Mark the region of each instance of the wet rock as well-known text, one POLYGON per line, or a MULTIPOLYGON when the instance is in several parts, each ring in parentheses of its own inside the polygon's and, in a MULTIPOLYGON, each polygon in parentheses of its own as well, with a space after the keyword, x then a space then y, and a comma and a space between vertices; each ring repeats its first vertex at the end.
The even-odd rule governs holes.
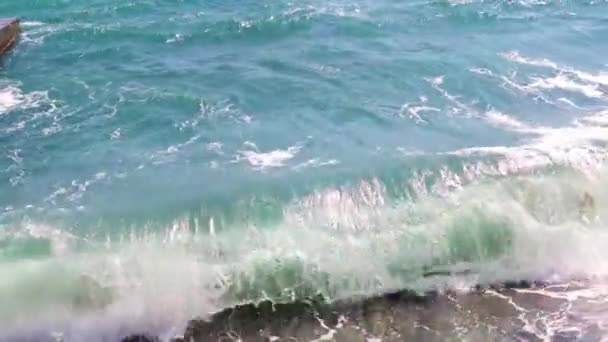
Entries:
POLYGON ((529 332, 521 330, 515 333, 515 336, 520 338, 525 341, 535 342, 538 341, 538 342, 542 341, 539 337, 529 332))
POLYGON ((579 333, 574 331, 559 331, 555 333, 555 334, 551 339, 552 342, 562 342, 579 341, 579 333))
POLYGON ((319 333, 325 333, 327 329, 323 328, 321 322, 326 325, 335 325, 338 317, 331 311, 326 309, 327 305, 320 297, 311 299, 284 304, 264 301, 257 305, 251 304, 242 305, 216 313, 208 320, 199 319, 190 321, 184 335, 186 341, 190 340, 199 341, 216 340, 224 336, 232 335, 241 338, 246 335, 249 340, 264 340, 264 336, 294 336, 313 339, 319 333))
POLYGON ((161 342, 161 341, 158 337, 146 335, 131 335, 122 339, 121 342, 161 342))
POLYGON ((520 298, 529 300, 541 309, 552 310, 559 308, 560 300, 551 300, 527 293, 519 293, 517 289, 539 287, 541 283, 526 281, 513 281, 491 286, 499 295, 486 292, 485 287, 479 286, 466 293, 450 291, 443 293, 432 291, 422 294, 408 290, 395 291, 373 297, 355 298, 329 303, 321 296, 284 304, 263 301, 256 305, 252 304, 240 305, 217 313, 206 319, 197 319, 189 322, 183 341, 194 342, 238 339, 244 341, 287 341, 325 339, 339 342, 361 341, 377 339, 388 342, 410 340, 441 341, 457 337, 472 341, 482 341, 506 339, 515 335, 530 341, 538 340, 537 336, 522 330, 523 324, 519 318, 520 312, 510 303, 511 299, 518 302, 520 298))

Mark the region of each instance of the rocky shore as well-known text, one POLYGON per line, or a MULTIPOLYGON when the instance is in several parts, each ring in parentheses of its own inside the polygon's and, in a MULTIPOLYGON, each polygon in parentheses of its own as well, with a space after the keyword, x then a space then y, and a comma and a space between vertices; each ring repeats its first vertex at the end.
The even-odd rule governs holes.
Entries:
MULTIPOLYGON (((195 319, 190 321, 184 335, 174 338, 172 342, 231 341, 393 341, 438 341, 455 340, 478 341, 511 340, 540 341, 546 336, 550 336, 552 341, 597 340, 603 333, 598 324, 581 322, 580 329, 571 329, 565 321, 561 330, 547 318, 567 320, 569 313, 563 309, 577 303, 567 303, 566 296, 554 295, 579 290, 575 285, 552 285, 540 282, 519 281, 486 287, 479 286, 468 292, 429 292, 422 295, 406 290, 398 291, 374 297, 329 303, 320 297, 283 304, 274 304, 269 301, 262 302, 257 305, 249 304, 227 309, 213 315, 208 319, 195 319)), ((122 342, 140 342, 161 341, 154 336, 134 335, 124 338, 122 342)))

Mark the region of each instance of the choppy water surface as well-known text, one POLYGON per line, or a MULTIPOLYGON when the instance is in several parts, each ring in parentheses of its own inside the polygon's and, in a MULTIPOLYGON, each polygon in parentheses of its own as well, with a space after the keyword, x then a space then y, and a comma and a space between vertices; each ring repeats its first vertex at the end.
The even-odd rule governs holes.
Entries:
MULTIPOLYGON (((504 293, 495 293, 513 325, 479 333, 479 323, 471 323, 454 336, 463 340, 517 338, 600 340, 604 334, 608 234, 606 230, 608 190, 608 1, 489 1, 305 0, 297 1, 24 0, 0 2, 0 15, 23 18, 20 44, 0 60, 0 339, 113 340, 137 330, 166 337, 182 333, 187 320, 239 305, 267 300, 289 304, 319 294, 333 302, 373 296, 398 289, 465 291, 474 285, 524 279, 585 285, 555 291, 545 288, 525 289, 559 302, 548 309, 537 300, 507 300, 504 293)), ((494 304, 472 305, 480 323, 494 304)), ((350 340, 326 326, 318 333, 329 339, 350 340)), ((364 338, 400 339, 368 328, 364 338)), ((467 320, 464 312, 451 310, 455 320, 467 320)), ((444 312, 432 304, 426 310, 444 312)))

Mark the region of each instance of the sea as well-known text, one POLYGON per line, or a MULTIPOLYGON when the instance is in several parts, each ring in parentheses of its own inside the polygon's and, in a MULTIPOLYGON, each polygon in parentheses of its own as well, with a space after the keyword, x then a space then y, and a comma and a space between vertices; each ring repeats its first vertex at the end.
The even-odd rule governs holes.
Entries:
POLYGON ((165 341, 184 335, 194 318, 209 323, 236 312, 199 341, 608 341, 608 0, 1 0, 0 17, 20 17, 22 30, 17 44, 0 59, 0 341, 119 341, 134 333, 165 341), (320 312, 296 329, 298 318, 283 318, 318 298, 336 316, 330 323, 320 312), (260 302, 279 306, 259 322, 260 302), (405 290, 421 295, 418 300, 393 299, 405 290), (501 286, 523 280, 527 286, 501 286), (381 309, 368 309, 376 297, 381 309))

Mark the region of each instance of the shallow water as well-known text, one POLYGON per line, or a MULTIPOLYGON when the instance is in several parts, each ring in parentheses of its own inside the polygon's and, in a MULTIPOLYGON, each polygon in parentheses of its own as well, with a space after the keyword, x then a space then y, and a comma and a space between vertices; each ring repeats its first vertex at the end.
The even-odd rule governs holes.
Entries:
MULTIPOLYGON (((427 290, 468 289, 475 285, 523 279, 563 282, 595 279, 589 290, 602 288, 608 268, 606 227, 608 131, 608 1, 326 1, 310 0, 294 1, 24 0, 0 2, 2 16, 21 16, 23 31, 18 45, 0 60, 0 330, 7 336, 62 336, 68 341, 113 339, 135 331, 167 336, 181 334, 188 320, 241 304, 263 301, 290 302, 319 294, 333 302, 400 289, 427 290), (454 276, 424 277, 434 272, 456 272, 454 276)), ((592 321, 603 322, 602 310, 586 309, 592 321)), ((555 331, 541 328, 530 332, 548 340, 555 331)))

